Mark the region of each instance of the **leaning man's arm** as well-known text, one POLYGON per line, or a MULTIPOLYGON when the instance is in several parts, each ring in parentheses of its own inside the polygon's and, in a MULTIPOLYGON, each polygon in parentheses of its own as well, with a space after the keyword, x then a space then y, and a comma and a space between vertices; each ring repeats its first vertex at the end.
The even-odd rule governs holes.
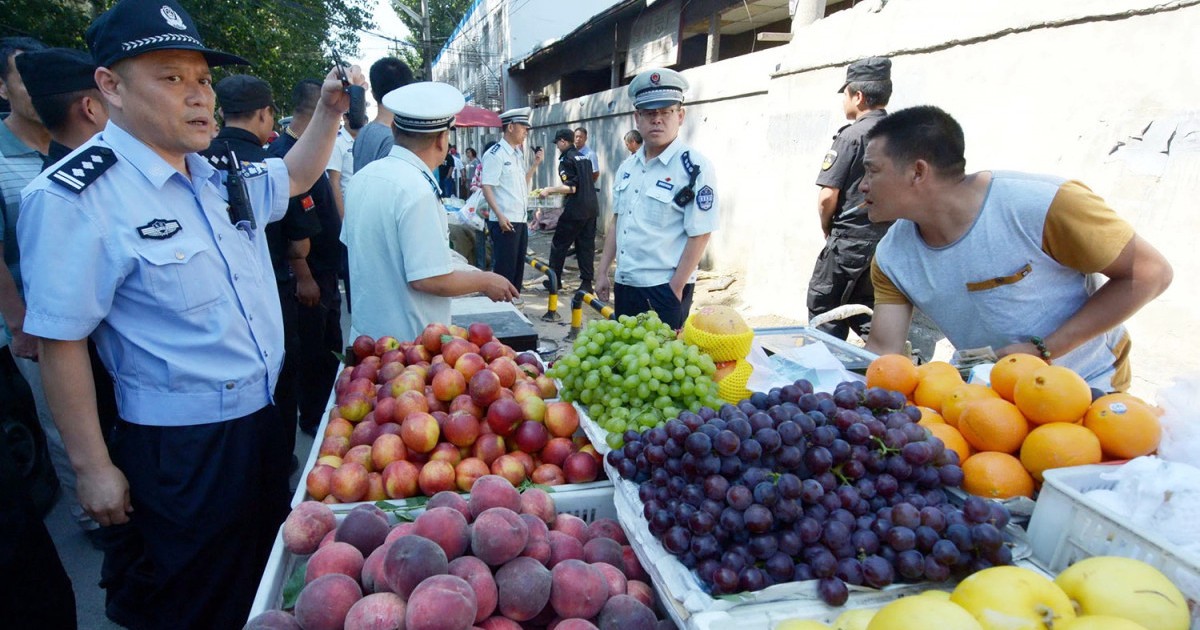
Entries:
POLYGON ((908 299, 884 272, 880 267, 877 258, 872 260, 870 272, 875 295, 875 304, 870 333, 867 340, 867 349, 877 354, 905 354, 906 344, 914 308, 908 299))
POLYGON ((132 510, 127 479, 111 460, 99 424, 93 378, 86 339, 67 341, 41 339, 39 348, 40 366, 45 396, 77 477, 77 494, 83 509, 102 526, 124 523, 132 510))

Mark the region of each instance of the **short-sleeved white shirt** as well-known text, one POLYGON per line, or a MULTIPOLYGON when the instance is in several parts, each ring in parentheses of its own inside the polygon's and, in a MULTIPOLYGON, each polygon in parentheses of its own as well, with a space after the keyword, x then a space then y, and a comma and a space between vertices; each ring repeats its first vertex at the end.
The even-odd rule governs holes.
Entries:
POLYGON ((647 162, 644 147, 627 159, 617 171, 614 186, 614 213, 616 217, 616 282, 633 287, 649 287, 668 283, 673 275, 689 238, 713 232, 719 227, 719 208, 714 170, 706 158, 677 139, 659 155, 647 162), (696 197, 682 208, 673 201, 678 192, 688 184, 689 176, 684 163, 684 155, 701 170, 692 189, 696 197))
POLYGON ((513 223, 526 223, 526 219, 529 188, 525 177, 527 169, 525 157, 521 151, 506 141, 500 141, 482 156, 483 173, 480 184, 492 186, 496 202, 507 219, 513 223))
POLYGON ((340 240, 347 246, 351 283, 354 288, 353 332, 377 337, 388 335, 403 339, 414 339, 429 323, 450 321, 450 298, 416 291, 409 282, 449 274, 453 269, 448 234, 447 214, 441 202, 433 173, 414 153, 400 146, 394 146, 386 157, 373 161, 356 174, 347 192, 346 213, 340 240))

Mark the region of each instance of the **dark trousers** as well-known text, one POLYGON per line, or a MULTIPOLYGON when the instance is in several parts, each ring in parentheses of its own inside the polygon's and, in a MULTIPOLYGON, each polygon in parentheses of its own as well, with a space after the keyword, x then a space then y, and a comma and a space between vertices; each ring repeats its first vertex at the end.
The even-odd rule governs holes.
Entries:
POLYGON ((632 316, 652 310, 656 312, 661 320, 673 329, 680 329, 689 314, 694 291, 694 283, 685 284, 682 300, 676 298, 669 284, 665 284, 649 287, 637 287, 616 283, 614 287, 614 308, 617 316, 626 315, 632 316))
POLYGON ((0 428, 0 533, 0 583, 0 606, 5 618, 4 627, 17 629, 36 628, 73 629, 77 627, 75 595, 69 578, 61 562, 53 541, 30 494, 28 484, 17 467, 9 441, 7 427, 0 428))
POLYGON ((325 271, 313 270, 314 277, 320 289, 321 297, 317 306, 311 307, 298 305, 298 334, 297 399, 299 406, 299 426, 306 431, 314 431, 320 422, 331 389, 337 374, 339 363, 335 354, 344 351, 340 318, 341 302, 339 293, 337 272, 333 270, 325 271))
POLYGON ((596 218, 580 220, 568 219, 564 216, 559 221, 555 230, 550 255, 549 266, 556 273, 561 290, 564 281, 563 270, 568 250, 574 245, 580 276, 581 286, 591 287, 594 279, 594 261, 596 228, 597 222, 596 218))
POLYGON ((295 435, 298 418, 298 377, 300 361, 299 314, 299 304, 295 296, 296 281, 293 279, 277 283, 281 307, 284 336, 284 357, 274 393, 274 403, 283 422, 285 444, 290 452, 295 448, 295 435))
MULTIPOLYGON (((809 286, 807 301, 810 318, 847 304, 859 304, 872 308, 875 304, 873 287, 870 277, 870 266, 878 241, 846 238, 833 235, 827 239, 825 247, 817 259, 809 286)), ((852 325, 858 335, 865 336, 871 319, 869 315, 858 315, 822 325, 818 329, 840 339, 846 339, 852 325)))
POLYGON ((498 222, 489 221, 488 226, 493 245, 493 272, 508 279, 518 290, 522 290, 525 264, 525 256, 528 245, 528 232, 526 223, 512 223, 513 230, 509 232, 502 232, 498 222))
POLYGON ((232 421, 182 427, 157 427, 118 422, 109 447, 114 463, 127 477, 133 509, 129 523, 108 528, 101 584, 107 591, 107 616, 130 630, 240 628, 245 622, 277 531, 289 510, 288 475, 291 452, 284 448, 282 421, 274 406, 268 406, 252 414, 232 421))

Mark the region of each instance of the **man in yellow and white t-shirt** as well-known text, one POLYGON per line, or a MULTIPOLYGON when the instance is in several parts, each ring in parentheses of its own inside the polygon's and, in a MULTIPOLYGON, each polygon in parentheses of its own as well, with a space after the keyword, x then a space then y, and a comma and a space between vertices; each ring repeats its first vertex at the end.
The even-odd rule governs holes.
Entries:
POLYGON ((925 105, 893 113, 869 132, 865 160, 866 174, 861 185, 871 221, 897 221, 877 249, 871 272, 877 302, 867 349, 880 353, 902 351, 915 306, 931 317, 957 349, 991 346, 998 356, 1019 352, 1039 355, 1077 371, 1092 387, 1105 391, 1127 389, 1131 375, 1128 362, 1130 340, 1121 323, 1168 288, 1173 274, 1168 261, 1082 183, 1049 176, 997 171, 966 174, 962 128, 945 111, 925 105), (1089 276, 1099 273, 1109 280, 1097 290, 1089 276))

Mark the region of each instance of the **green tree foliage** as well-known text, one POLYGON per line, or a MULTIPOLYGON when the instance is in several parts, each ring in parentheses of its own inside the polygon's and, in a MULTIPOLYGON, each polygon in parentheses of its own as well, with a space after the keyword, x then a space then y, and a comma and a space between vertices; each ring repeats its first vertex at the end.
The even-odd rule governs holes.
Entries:
MULTIPOLYGON (((430 18, 430 26, 431 42, 429 55, 431 61, 435 58, 458 24, 477 0, 426 0, 430 18)), ((425 58, 421 40, 422 36, 422 25, 419 20, 415 20, 399 7, 403 6, 420 15, 421 0, 391 0, 397 15, 410 30, 408 41, 414 45, 403 50, 401 58, 408 64, 415 74, 420 75, 423 71, 425 58)))
MULTIPOLYGON (((278 104, 287 108, 294 83, 306 78, 323 78, 331 65, 331 49, 346 59, 357 54, 360 30, 372 28, 368 0, 178 0, 198 24, 206 46, 240 55, 254 64, 249 68, 235 66, 215 70, 217 79, 231 73, 245 72, 262 78, 271 84, 278 104)), ((114 0, 0 0, 0 35, 24 35, 36 37, 50 45, 85 48, 84 33, 93 17, 114 4, 114 0)))

